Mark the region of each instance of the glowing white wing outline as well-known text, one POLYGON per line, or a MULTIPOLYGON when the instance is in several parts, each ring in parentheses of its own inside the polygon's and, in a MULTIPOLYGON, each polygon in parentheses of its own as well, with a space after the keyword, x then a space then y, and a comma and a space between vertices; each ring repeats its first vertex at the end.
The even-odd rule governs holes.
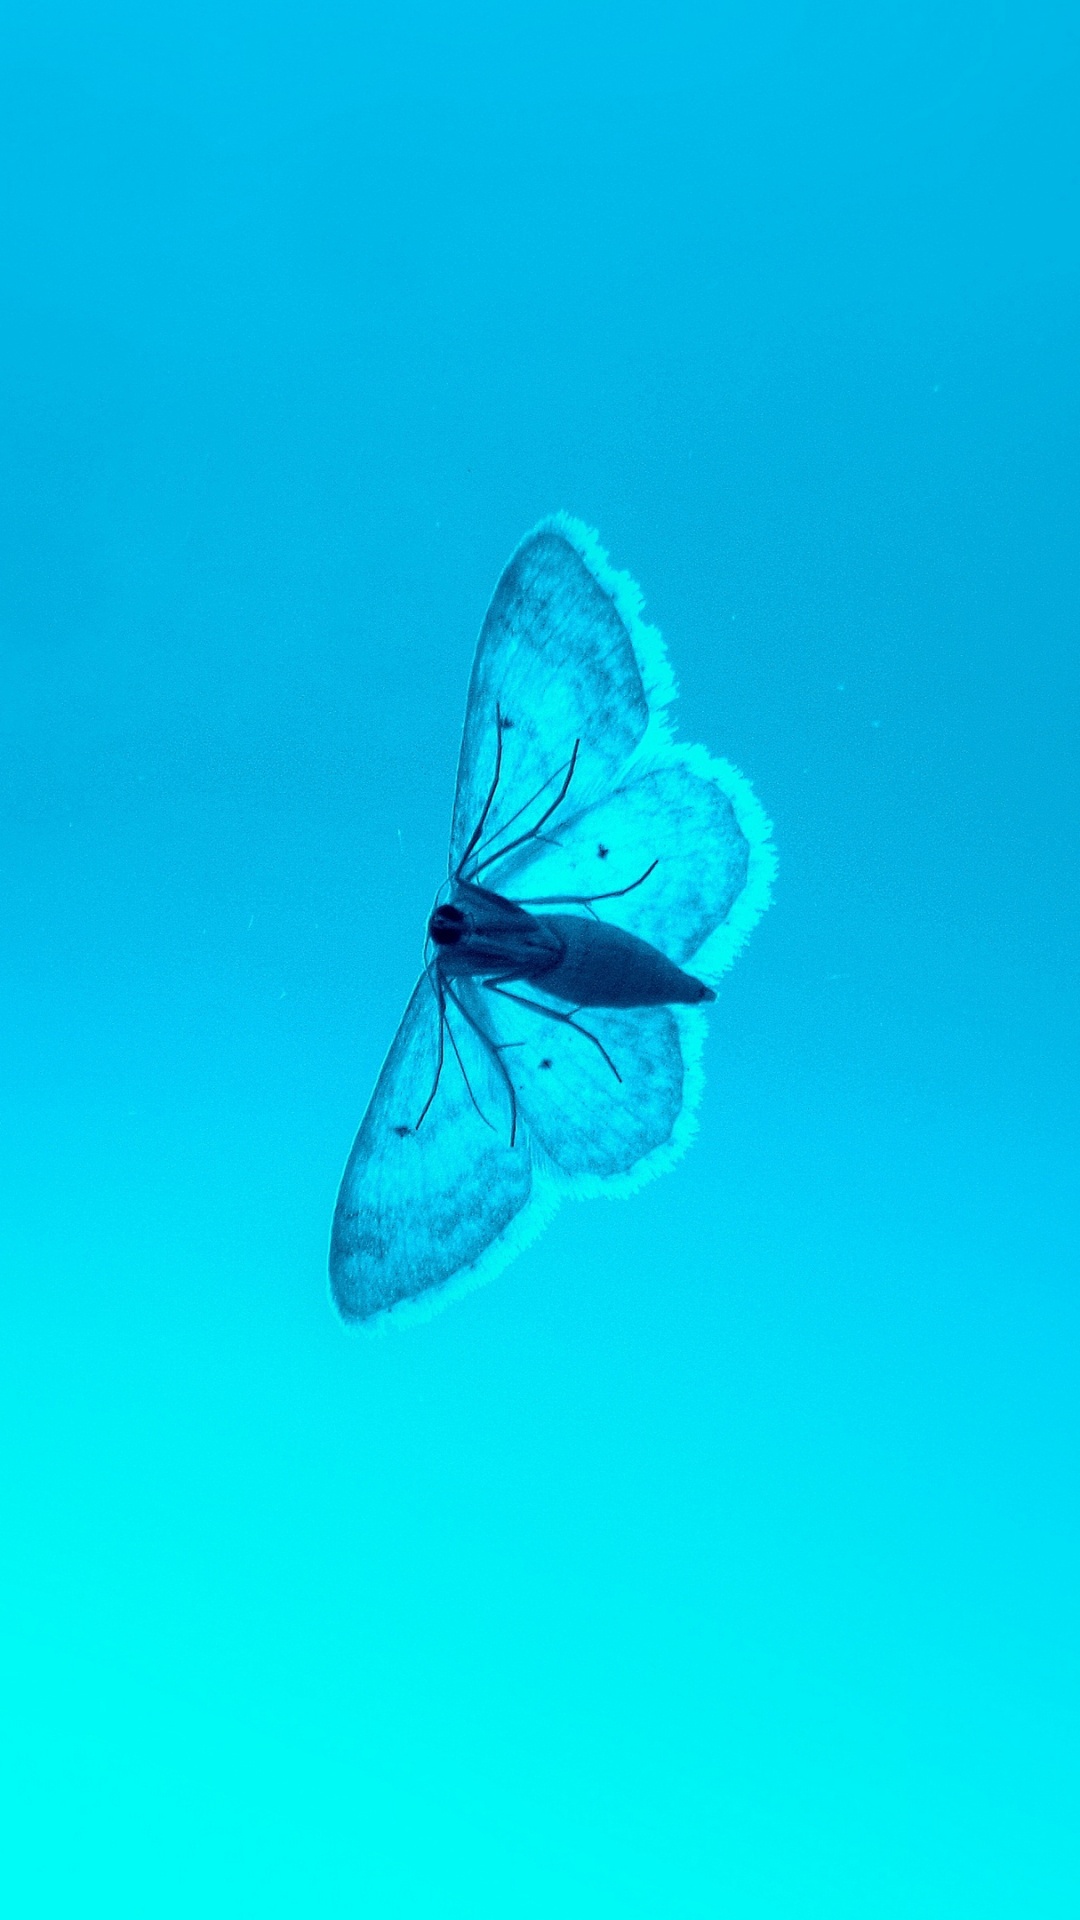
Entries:
MULTIPOLYGON (((522 542, 503 572, 481 629, 468 691, 450 842, 449 873, 454 875, 487 802, 501 734, 503 769, 473 858, 485 884, 516 900, 614 892, 602 916, 636 932, 713 986, 769 903, 776 864, 769 823, 744 776, 729 764, 673 739, 666 712, 676 693, 660 634, 641 618, 641 592, 629 575, 613 570, 594 532, 567 515, 542 521, 522 542), (577 744, 571 790, 547 832, 535 839, 527 832, 557 790, 577 744), (649 884, 628 887, 655 860, 649 884)), ((469 980, 457 980, 445 1023, 431 974, 421 976, 381 1072, 343 1176, 331 1240, 331 1287, 343 1316, 369 1326, 422 1318, 492 1276, 541 1230, 562 1198, 630 1192, 674 1163, 694 1135, 706 1017, 699 1006, 588 1010, 596 1045, 469 980), (512 1073, 518 1121, 509 1125, 506 1083, 512 1073), (438 1076, 440 1047, 456 1056, 438 1076), (619 1060, 617 1086, 603 1061, 619 1060)))

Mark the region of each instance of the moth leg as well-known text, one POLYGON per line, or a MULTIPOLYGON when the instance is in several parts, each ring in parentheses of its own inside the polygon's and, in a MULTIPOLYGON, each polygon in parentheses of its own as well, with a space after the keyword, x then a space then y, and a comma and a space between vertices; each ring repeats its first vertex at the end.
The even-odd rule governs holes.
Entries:
POLYGON ((638 887, 650 876, 660 862, 655 858, 648 868, 633 882, 622 888, 587 896, 549 896, 520 899, 515 898, 513 904, 529 907, 541 905, 562 904, 574 904, 588 906, 595 902, 624 896, 638 887))
POLYGON ((479 842, 497 792, 500 780, 503 744, 504 722, 500 705, 496 702, 497 742, 495 768, 490 788, 479 818, 463 853, 454 877, 460 879, 467 861, 479 842))
POLYGON ((439 1019, 437 1056, 434 1079, 431 1090, 413 1130, 417 1132, 433 1103, 440 1083, 445 1057, 445 1036, 447 1025, 444 994, 442 984, 437 972, 429 966, 426 972, 438 1005, 439 1019))
POLYGON ((574 774, 580 749, 580 739, 576 739, 563 780, 558 792, 533 827, 476 863, 471 877, 474 881, 476 877, 487 866, 501 859, 520 846, 540 836, 540 830, 562 804, 569 790, 574 774))
POLYGON ((472 1088, 449 1018, 447 1016, 446 1025, 446 1031, 461 1073, 471 1103, 478 1116, 490 1130, 496 1131, 494 1124, 483 1111, 478 1102, 472 1088))
POLYGON ((511 1124, 509 1145, 513 1147, 516 1140, 517 1118, 517 1101, 515 1089, 499 1048, 454 992, 453 988, 446 984, 445 992, 466 1021, 494 1058, 506 1088, 510 1106, 511 1124))
POLYGON ((570 1028, 592 1042, 608 1065, 615 1077, 621 1084, 622 1078, 615 1064, 597 1036, 577 1024, 572 1013, 564 1013, 516 993, 510 992, 500 983, 500 978, 488 978, 482 983, 486 989, 534 1011, 570 1028))

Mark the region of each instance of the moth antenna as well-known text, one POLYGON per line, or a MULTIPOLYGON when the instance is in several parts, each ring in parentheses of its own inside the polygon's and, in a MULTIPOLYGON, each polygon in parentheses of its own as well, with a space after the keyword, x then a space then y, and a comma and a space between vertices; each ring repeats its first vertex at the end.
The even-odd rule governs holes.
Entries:
MULTIPOLYGON (((476 850, 480 854, 496 840, 537 802, 552 783, 559 778, 562 768, 556 768, 533 794, 520 806, 505 821, 482 840, 476 850)), ((496 851, 490 857, 494 861, 501 857, 500 851, 496 851)), ((546 837, 538 834, 537 837, 546 837)))
POLYGON ((495 768, 490 788, 481 813, 453 877, 460 879, 466 863, 479 841, 497 791, 500 780, 503 744, 504 722, 500 705, 496 701, 497 742, 495 768))
POLYGON ((579 755, 581 741, 576 739, 562 784, 554 799, 531 829, 512 840, 496 853, 488 855, 474 867, 474 875, 478 874, 495 860, 501 859, 521 845, 540 836, 540 830, 562 804, 570 788, 579 755))

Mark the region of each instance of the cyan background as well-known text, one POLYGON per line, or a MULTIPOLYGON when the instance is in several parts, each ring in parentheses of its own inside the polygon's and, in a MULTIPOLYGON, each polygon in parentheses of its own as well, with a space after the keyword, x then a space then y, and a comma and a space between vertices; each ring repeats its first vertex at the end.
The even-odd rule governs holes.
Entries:
POLYGON ((1077 42, 1073 9, 1005 4, 614 6, 57 5, 7 6, 2 67, 2 1157, 3 1338, 0 1342, 0 1902, 11 1915, 687 1920, 1071 1920, 1080 1909, 1080 1328, 1075 1199, 1077 1044, 1077 42), (642 583, 681 680, 680 730, 741 764, 776 822, 779 893, 715 1009, 701 1140, 677 1172, 628 1203, 571 1207, 509 1273, 425 1327, 373 1343, 346 1334, 328 1305, 324 1250, 339 1170, 417 968, 424 920, 442 865, 473 637, 503 560, 542 512, 581 514, 642 583))

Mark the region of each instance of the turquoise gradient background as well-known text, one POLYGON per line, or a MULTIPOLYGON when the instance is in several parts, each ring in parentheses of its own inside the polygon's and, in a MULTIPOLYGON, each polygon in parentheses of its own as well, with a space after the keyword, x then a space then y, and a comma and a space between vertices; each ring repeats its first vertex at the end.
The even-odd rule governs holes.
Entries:
POLYGON ((1071 1920, 1080 1909, 1080 1300, 1077 1252, 1077 38, 1073 10, 1002 4, 434 7, 24 4, 4 11, 0 543, 3 1340, 0 1344, 0 1908, 14 1916, 348 1916, 357 1920, 868 1920, 1071 1920), (569 1207, 507 1274, 425 1327, 372 1343, 345 1332, 328 1303, 324 1251, 340 1167, 416 972, 424 920, 443 862, 470 650, 499 566, 537 517, 562 506, 588 520, 643 585, 681 681, 680 731, 743 767, 776 823, 779 893, 714 1010, 701 1138, 677 1172, 626 1203, 569 1207))

